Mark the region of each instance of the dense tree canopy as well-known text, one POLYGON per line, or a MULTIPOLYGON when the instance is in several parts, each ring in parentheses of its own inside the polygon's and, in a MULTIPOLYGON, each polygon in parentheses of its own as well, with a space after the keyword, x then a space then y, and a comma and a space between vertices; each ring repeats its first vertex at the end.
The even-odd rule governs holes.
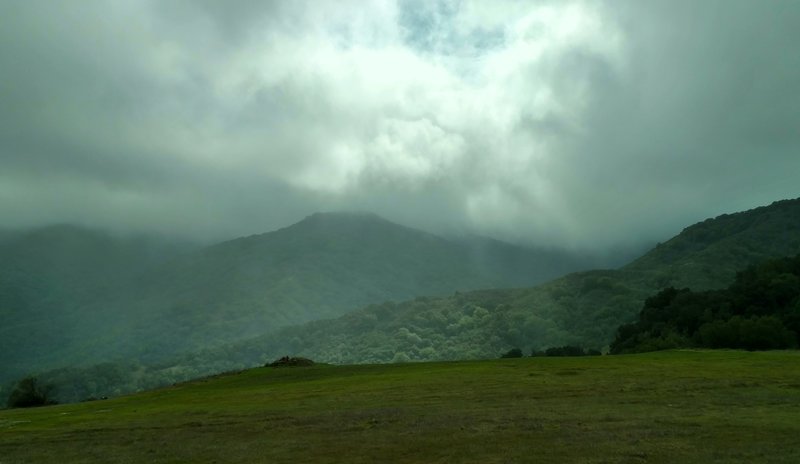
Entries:
POLYGON ((800 341, 800 254, 794 257, 770 260, 738 273, 733 284, 726 289, 698 292, 687 289, 667 288, 646 300, 638 321, 620 327, 611 348, 612 353, 637 352, 679 347, 737 348, 751 350, 778 349, 796 347, 800 341))

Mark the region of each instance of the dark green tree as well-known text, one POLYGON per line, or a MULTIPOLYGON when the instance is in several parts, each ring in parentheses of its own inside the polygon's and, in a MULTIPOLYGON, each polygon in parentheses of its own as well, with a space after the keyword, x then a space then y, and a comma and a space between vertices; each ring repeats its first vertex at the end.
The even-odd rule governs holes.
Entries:
POLYGON ((19 380, 10 393, 7 404, 12 408, 20 408, 42 406, 56 403, 51 396, 52 387, 40 385, 37 378, 33 376, 29 376, 19 380))
POLYGON ((637 321, 619 327, 616 338, 609 347, 612 353, 638 352, 683 347, 733 348, 752 350, 784 349, 796 347, 800 341, 800 255, 793 257, 777 258, 750 267, 738 273, 734 282, 726 289, 695 292, 688 289, 679 290, 668 288, 647 299, 637 321))
POLYGON ((521 349, 519 348, 512 348, 512 349, 502 355, 501 358, 519 358, 523 357, 523 353, 521 349))

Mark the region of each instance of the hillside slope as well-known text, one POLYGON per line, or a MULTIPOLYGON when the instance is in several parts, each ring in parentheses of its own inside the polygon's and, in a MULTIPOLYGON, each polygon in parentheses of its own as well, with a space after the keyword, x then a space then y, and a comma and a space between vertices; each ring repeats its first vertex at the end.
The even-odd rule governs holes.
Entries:
POLYGON ((338 319, 287 329, 277 336, 261 338, 240 347, 242 353, 253 359, 260 353, 291 352, 333 362, 386 362, 394 360, 457 359, 468 357, 493 357, 513 346, 526 349, 571 344, 600 348, 607 346, 619 325, 633 320, 640 310, 644 299, 665 286, 690 287, 696 290, 722 288, 731 283, 737 271, 768 258, 800 254, 800 199, 781 201, 749 211, 717 217, 686 228, 682 233, 619 270, 603 270, 575 273, 532 288, 468 292, 442 298, 420 298, 398 304, 367 307, 338 319))
POLYGON ((0 384, 25 373, 58 367, 120 360, 153 363, 182 352, 204 349, 260 335, 284 326, 343 315, 347 310, 378 302, 403 300, 419 295, 443 295, 459 290, 501 286, 530 285, 588 265, 589 261, 556 251, 525 249, 489 240, 456 241, 398 225, 371 214, 317 213, 285 229, 238 239, 202 248, 168 252, 94 231, 65 226, 28 232, 4 240, 0 250, 0 315, 4 322, 1 346, 6 358, 0 369, 0 384))
POLYGON ((75 226, 59 225, 28 231, 5 232, 0 239, 0 349, 3 354, 0 366, 0 380, 6 380, 13 375, 20 375, 38 367, 63 365, 83 358, 94 359, 103 351, 98 349, 93 340, 114 326, 123 315, 124 305, 118 304, 138 291, 131 284, 138 276, 191 249, 190 244, 148 237, 123 237, 75 226))
POLYGON ((796 463, 800 458, 800 424, 797 420, 799 357, 798 352, 697 352, 675 351, 636 355, 571 358, 533 358, 471 362, 354 366, 315 366, 307 368, 263 368, 224 375, 121 398, 49 407, 0 411, 0 456, 7 463, 120 462, 172 463, 177 462, 225 463, 258 462, 347 463, 440 462, 485 463, 645 462, 654 463, 796 463))
POLYGON ((395 224, 371 214, 317 213, 292 226, 273 232, 221 243, 171 263, 141 281, 143 293, 138 314, 152 314, 171 325, 182 339, 197 339, 196 346, 204 346, 211 336, 227 339, 259 334, 278 327, 342 315, 348 310, 374 302, 397 301, 420 295, 442 295, 457 290, 533 284, 554 277, 565 269, 581 266, 578 261, 565 254, 537 252, 501 243, 484 242, 480 248, 395 224), (171 303, 165 312, 160 305, 167 300, 171 303))

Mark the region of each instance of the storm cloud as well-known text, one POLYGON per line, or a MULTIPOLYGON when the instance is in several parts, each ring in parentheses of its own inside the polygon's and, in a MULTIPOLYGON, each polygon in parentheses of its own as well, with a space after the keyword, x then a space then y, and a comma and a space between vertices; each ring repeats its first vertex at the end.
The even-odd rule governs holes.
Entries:
POLYGON ((152 231, 210 239, 261 232, 284 226, 315 211, 346 210, 372 211, 392 220, 438 232, 468 231, 524 243, 595 249, 665 239, 693 221, 800 195, 800 3, 787 1, 510 2, 354 1, 102 1, 54 2, 42 1, 3 1, 0 10, 0 209, 5 227, 71 222, 122 230, 152 231))

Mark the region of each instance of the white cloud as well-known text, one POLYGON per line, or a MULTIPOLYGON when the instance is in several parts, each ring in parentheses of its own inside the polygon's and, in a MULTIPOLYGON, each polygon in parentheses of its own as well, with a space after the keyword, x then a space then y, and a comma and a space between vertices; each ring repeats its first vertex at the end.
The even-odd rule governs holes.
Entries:
MULTIPOLYGON (((783 178, 797 166, 791 116, 797 97, 792 86, 800 67, 780 47, 791 42, 793 9, 780 13, 745 2, 726 10, 727 3, 675 8, 669 3, 561 1, 527 2, 496 0, 424 2, 401 1, 186 2, 6 2, 0 8, 0 66, 9 73, 0 86, 7 102, 0 110, 0 162, 7 178, 41 180, 28 185, 45 191, 26 195, 23 183, 15 182, 13 190, 32 199, 29 208, 52 212, 51 198, 64 198, 60 215, 129 225, 136 216, 144 229, 171 213, 201 225, 229 233, 281 226, 316 209, 357 206, 424 227, 464 226, 489 234, 539 242, 600 246, 625 240, 625 228, 642 227, 644 240, 708 213, 707 202, 696 202, 696 210, 679 217, 652 212, 701 193, 716 203, 730 193, 731 180, 720 178, 719 160, 734 160, 736 175, 759 173, 762 184, 775 179, 776 190, 764 187, 762 196, 796 194, 783 178), (72 192, 92 190, 100 185, 113 186, 114 195, 100 188, 89 209, 72 192), (113 205, 134 204, 140 209, 159 196, 150 214, 127 215, 113 205), (751 31, 754 23, 769 25, 775 36, 751 31), (770 157, 774 167, 756 167, 758 157, 770 157)), ((743 193, 729 207, 753 206, 743 193)), ((49 215, 18 215, 20 224, 49 215)))

